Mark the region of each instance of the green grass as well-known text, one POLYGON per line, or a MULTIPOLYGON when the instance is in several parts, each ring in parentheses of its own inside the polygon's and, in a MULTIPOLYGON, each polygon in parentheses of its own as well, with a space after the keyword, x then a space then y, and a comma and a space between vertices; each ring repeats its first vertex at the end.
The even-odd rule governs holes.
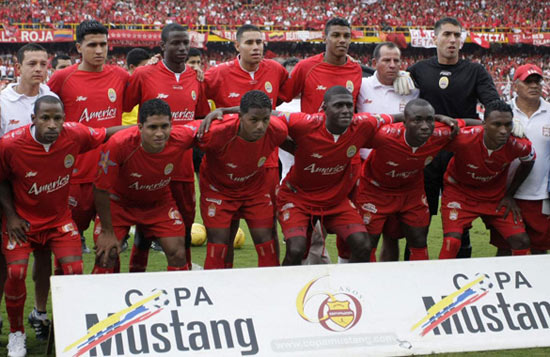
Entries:
MULTIPOLYGON (((474 257, 486 257, 495 255, 497 249, 489 244, 489 236, 481 220, 476 220, 470 232, 474 257)), ((241 225, 247 237, 243 248, 235 250, 234 268, 257 267, 257 256, 245 223, 242 220, 241 225)), ((536 349, 506 350, 504 351, 445 354, 442 356, 476 356, 482 354, 486 356, 509 356, 518 357, 526 355, 533 356, 550 356, 550 348, 538 348, 536 349)), ((442 236, 441 221, 438 215, 432 222, 428 239, 430 259, 437 259, 441 246, 442 236)), ((43 356, 46 346, 45 342, 37 341, 33 330, 26 324, 28 356, 43 356)), ((161 271, 166 270, 166 261, 163 253, 150 250, 148 272, 161 271)), ((24 315, 25 323, 34 303, 34 294, 32 280, 30 276, 30 268, 27 278, 28 292, 24 315)), ((4 321, 3 333, 0 337, 0 355, 6 355, 7 336, 9 329, 5 308, 2 308, 2 317, 4 321)), ((192 248, 192 261, 203 266, 206 251, 206 245, 192 248)), ((329 235, 327 239, 327 249, 333 262, 337 262, 337 254, 335 240, 335 236, 329 235)), ((83 256, 85 273, 90 273, 94 262, 94 254, 86 254, 83 256)), ((130 248, 121 254, 122 271, 127 272, 132 239, 130 238, 130 248)), ((89 247, 93 247, 93 241, 91 237, 91 228, 86 233, 86 240, 89 247)), ((284 257, 285 245, 281 243, 281 258, 284 257)), ((402 252, 405 241, 400 241, 402 260, 402 252)), ((51 301, 49 301, 48 310, 51 317, 51 301)), ((282 241, 282 234, 278 233, 281 241, 282 241)), ((196 219, 200 222, 200 214, 196 219)))

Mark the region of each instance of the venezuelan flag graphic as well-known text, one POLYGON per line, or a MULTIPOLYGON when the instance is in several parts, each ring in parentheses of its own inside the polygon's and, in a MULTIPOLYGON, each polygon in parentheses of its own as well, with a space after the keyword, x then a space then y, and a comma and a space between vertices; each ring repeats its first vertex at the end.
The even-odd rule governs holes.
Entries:
POLYGON ((153 310, 144 305, 160 297, 165 292, 159 291, 145 298, 97 323, 89 328, 86 335, 69 345, 64 350, 65 353, 76 347, 77 350, 74 356, 78 357, 83 355, 90 350, 100 344, 117 334, 127 329, 137 323, 142 322, 159 313, 164 308, 160 307, 153 310))
POLYGON ((59 29, 54 31, 54 36, 53 34, 54 41, 73 41, 74 37, 73 34, 73 30, 69 29, 59 29))
POLYGON ((477 301, 487 295, 492 284, 487 284, 485 280, 488 280, 488 276, 482 275, 476 279, 467 284, 460 289, 447 296, 429 308, 427 315, 415 324, 411 329, 411 332, 421 326, 422 330, 420 336, 424 336, 435 328, 447 319, 467 306, 477 301), (488 288, 481 287, 486 284, 488 288))

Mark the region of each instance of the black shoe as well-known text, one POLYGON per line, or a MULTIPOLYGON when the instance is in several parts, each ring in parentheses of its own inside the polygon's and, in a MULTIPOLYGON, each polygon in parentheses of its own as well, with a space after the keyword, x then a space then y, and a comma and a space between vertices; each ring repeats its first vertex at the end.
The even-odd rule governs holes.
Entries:
POLYGON ((128 248, 128 240, 129 239, 125 238, 122 243, 121 246, 121 253, 127 250, 128 248))
POLYGON ((48 319, 43 320, 36 317, 36 309, 33 309, 30 314, 28 318, 28 323, 35 329, 36 339, 41 340, 48 340, 50 327, 51 323, 48 319))
POLYGON ((158 242, 157 240, 154 240, 151 245, 151 249, 155 250, 156 251, 163 251, 162 247, 161 246, 158 242))
POLYGON ((466 246, 468 247, 461 247, 458 253, 457 254, 457 258, 471 258, 472 254, 472 247, 470 246, 466 246))

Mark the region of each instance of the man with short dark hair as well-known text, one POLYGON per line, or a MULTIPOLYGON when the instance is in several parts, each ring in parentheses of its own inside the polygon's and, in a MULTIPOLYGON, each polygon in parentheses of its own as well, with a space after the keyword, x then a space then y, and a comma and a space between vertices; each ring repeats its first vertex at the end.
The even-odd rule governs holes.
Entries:
MULTIPOLYGON (((178 24, 173 23, 163 27, 160 45, 164 57, 155 64, 137 68, 130 78, 126 92, 124 102, 126 111, 132 108, 137 104, 141 104, 150 99, 159 98, 164 100, 170 106, 172 118, 172 125, 177 126, 186 124, 198 117, 203 118, 209 111, 209 107, 203 92, 201 83, 197 79, 196 71, 186 64, 190 43, 189 35, 185 28, 178 24)), ((186 228, 186 246, 187 262, 191 268, 190 234, 195 215, 195 196, 194 173, 191 148, 180 155, 180 162, 175 167, 170 186, 173 197, 183 218, 186 228)), ((147 263, 148 250, 150 241, 144 241, 145 246, 135 245, 132 250, 130 262, 130 271, 135 272, 145 271, 147 263)))
POLYGON ((93 233, 96 244, 96 261, 92 274, 114 273, 120 250, 120 242, 125 236, 132 225, 143 232, 145 238, 158 238, 168 261, 168 271, 187 270, 185 250, 185 224, 172 195, 170 184, 179 167, 185 163, 181 160, 181 152, 192 147, 196 131, 186 125, 172 125, 172 115, 169 105, 162 100, 154 98, 140 105, 139 122, 138 126, 123 131, 112 137, 102 149, 99 172, 94 184, 94 198, 100 221, 93 233))
POLYGON ((208 243, 204 269, 224 269, 228 246, 232 245, 231 223, 234 218, 244 218, 247 223, 258 254, 258 266, 276 266, 280 264, 272 234, 274 219, 270 183, 265 181, 266 170, 265 162, 277 147, 286 140, 288 131, 284 122, 277 118, 271 116, 272 104, 269 97, 263 91, 253 90, 244 94, 241 101, 239 114, 225 115, 221 121, 216 120, 208 132, 201 139, 199 146, 205 153, 200 174, 201 202, 201 214, 207 230, 208 243))
POLYGON ((73 221, 67 204, 69 193, 69 181, 78 155, 99 146, 108 135, 105 129, 90 129, 79 123, 64 123, 65 117, 62 102, 56 97, 47 94, 36 101, 31 125, 27 125, 4 136, 0 142, 0 201, 2 205, 5 228, 2 249, 8 264, 8 279, 5 285, 6 305, 11 326, 8 347, 8 356, 26 356, 23 310, 26 296, 25 276, 30 252, 46 248, 51 250, 60 262, 64 274, 82 274, 81 244, 78 231, 73 221))
MULTIPOLYGON (((459 52, 461 47, 462 25, 456 19, 447 17, 436 22, 434 29, 434 40, 436 47, 436 56, 416 63, 408 69, 420 92, 419 97, 424 99, 431 103, 437 113, 456 118, 478 118, 476 108, 478 101, 485 105, 492 101, 500 99, 498 93, 491 77, 483 65, 464 59, 460 59, 459 52)), ((432 162, 425 170, 425 188, 431 215, 437 215, 437 211, 445 170, 452 154, 443 150, 436 156, 432 162)), ((462 240, 463 246, 458 257, 471 257, 471 251, 468 230, 465 230, 462 240)))
MULTIPOLYGON (((537 159, 531 171, 525 180, 519 187, 514 195, 514 199, 521 210, 521 215, 530 239, 530 246, 531 254, 546 254, 550 247, 550 213, 544 202, 548 200, 548 181, 550 169, 550 104, 542 98, 542 91, 543 73, 540 67, 533 64, 526 64, 516 68, 513 85, 516 95, 510 104, 514 114, 514 125, 518 122, 523 126, 525 135, 532 143, 537 155, 537 159)), ((495 229, 491 228, 491 243, 498 248, 497 255, 511 255, 510 245, 495 229)), ((511 164, 511 171, 517 167, 517 160, 511 164)))
POLYGON ((513 112, 510 106, 500 100, 486 104, 484 122, 482 126, 461 129, 460 133, 446 148, 454 154, 445 173, 445 183, 441 203, 441 213, 444 237, 439 259, 455 258, 460 248, 463 230, 470 226, 474 219, 481 217, 486 224, 495 228, 510 244, 513 255, 525 255, 529 253, 530 242, 521 218, 520 211, 513 197, 518 188, 529 174, 535 162, 535 151, 529 139, 515 137, 511 135, 513 124, 513 112), (521 162, 508 188, 505 186, 510 163, 518 158, 521 162))
MULTIPOLYGON (((132 75, 135 70, 139 67, 146 65, 151 56, 149 52, 141 48, 134 48, 127 53, 126 60, 126 66, 129 74, 132 75)), ((140 105, 136 104, 131 111, 123 113, 122 118, 122 125, 129 125, 136 124, 137 122, 139 106, 140 105)))
MULTIPOLYGON (((124 93, 129 75, 124 69, 116 65, 105 64, 108 51, 108 29, 98 21, 92 20, 85 20, 76 27, 76 49, 82 56, 81 62, 55 72, 48 82, 49 87, 61 98, 65 108, 67 122, 80 122, 92 128, 109 127, 121 125, 124 93)), ((71 207, 73 217, 81 234, 87 229, 96 212, 93 201, 93 181, 96 174, 100 151, 94 150, 78 157, 72 182, 69 203, 71 207)))
POLYGON ((52 60, 51 65, 54 72, 58 70, 59 70, 63 69, 72 65, 72 61, 70 57, 68 55, 64 54, 60 54, 55 56, 52 60))
POLYGON ((191 47, 189 50, 188 55, 186 62, 186 64, 192 68, 196 71, 200 70, 202 71, 203 66, 201 53, 199 49, 191 47))

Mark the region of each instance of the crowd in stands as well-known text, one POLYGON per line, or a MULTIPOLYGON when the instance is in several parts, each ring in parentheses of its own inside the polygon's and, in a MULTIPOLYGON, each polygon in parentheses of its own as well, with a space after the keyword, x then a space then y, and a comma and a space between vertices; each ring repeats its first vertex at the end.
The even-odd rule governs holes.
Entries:
POLYGON ((193 0, 189 1, 167 0, 154 1, 144 0, 95 0, 66 2, 62 0, 36 0, 34 1, 3 1, 0 5, 0 18, 10 23, 22 23, 47 24, 59 28, 71 23, 77 23, 89 19, 97 19, 105 23, 118 24, 134 24, 158 26, 171 22, 186 24, 193 28, 208 25, 219 25, 236 26, 245 23, 251 23, 267 28, 320 30, 329 18, 336 16, 346 18, 355 26, 377 26, 381 28, 411 26, 431 26, 443 15, 457 17, 466 28, 476 27, 539 28, 546 32, 549 28, 550 10, 550 0, 415 0, 411 1, 389 0, 330 0, 325 2, 312 0, 193 0))

